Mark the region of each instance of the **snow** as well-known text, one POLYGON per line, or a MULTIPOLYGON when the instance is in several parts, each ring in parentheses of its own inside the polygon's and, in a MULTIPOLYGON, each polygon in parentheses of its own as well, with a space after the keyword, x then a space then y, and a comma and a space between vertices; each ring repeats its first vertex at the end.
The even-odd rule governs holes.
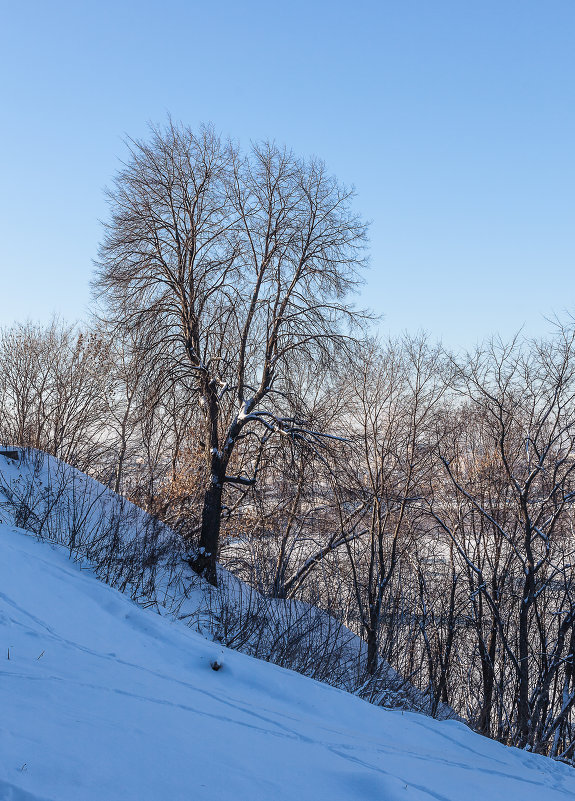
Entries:
POLYGON ((0 525, 0 655, 3 669, 0 684, 0 800, 5 801, 184 801, 288 801, 413 800, 462 801, 468 799, 550 801, 575 798, 575 772, 568 766, 482 738, 455 721, 438 722, 420 715, 380 709, 351 695, 247 655, 221 648, 185 626, 137 605, 96 578, 87 568, 69 561, 63 549, 40 541, 5 523, 0 525), (217 672, 209 665, 216 655, 224 661, 217 672))

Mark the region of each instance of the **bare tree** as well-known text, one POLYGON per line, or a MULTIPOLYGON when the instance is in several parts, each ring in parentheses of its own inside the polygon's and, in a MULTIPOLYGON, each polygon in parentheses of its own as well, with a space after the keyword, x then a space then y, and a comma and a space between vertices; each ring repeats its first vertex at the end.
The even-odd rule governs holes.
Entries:
POLYGON ((348 541, 347 545, 362 632, 367 640, 367 670, 372 674, 377 668, 380 632, 385 610, 384 601, 399 560, 413 545, 422 508, 421 495, 425 492, 432 470, 430 436, 446 387, 441 349, 430 347, 424 337, 389 343, 383 350, 374 344, 367 354, 361 374, 353 377, 346 388, 350 405, 350 434, 356 446, 347 482, 342 485, 340 507, 348 522, 365 529, 366 536, 348 541), (351 501, 349 490, 355 486, 356 501, 351 501), (350 506, 356 513, 350 515, 350 506))
POLYGON ((565 742, 575 698, 569 651, 575 621, 572 531, 575 490, 575 333, 567 327, 559 327, 555 337, 545 342, 490 343, 461 366, 462 391, 469 402, 462 410, 451 447, 443 443, 439 453, 452 491, 442 491, 436 496, 432 511, 438 523, 448 535, 467 575, 472 626, 477 634, 484 691, 478 726, 489 734, 495 693, 500 704, 495 736, 518 745, 557 753, 559 742, 565 742))
POLYGON ((188 381, 191 402, 201 404, 207 480, 204 493, 199 551, 192 561, 194 568, 215 584, 224 485, 229 484, 248 486, 256 482, 258 457, 238 475, 227 472, 235 450, 257 442, 256 451, 274 435, 285 435, 317 443, 321 438, 294 414, 293 381, 288 380, 295 360, 345 359, 346 350, 352 343, 350 328, 360 317, 345 300, 359 280, 358 269, 362 266, 366 226, 350 209, 353 193, 340 185, 318 160, 303 160, 274 144, 253 145, 246 155, 220 140, 209 127, 195 134, 188 128, 170 123, 165 129, 154 128, 149 142, 131 141, 129 162, 119 173, 109 196, 111 217, 101 249, 96 287, 106 304, 106 313, 120 327, 148 331, 149 358, 162 362, 166 381, 188 381))

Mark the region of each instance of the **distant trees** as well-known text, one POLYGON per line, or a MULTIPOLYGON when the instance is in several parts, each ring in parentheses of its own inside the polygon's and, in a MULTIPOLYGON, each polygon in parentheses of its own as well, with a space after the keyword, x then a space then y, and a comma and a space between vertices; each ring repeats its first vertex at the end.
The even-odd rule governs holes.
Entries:
POLYGON ((360 317, 345 300, 359 280, 366 226, 351 209, 352 192, 341 187, 318 160, 305 161, 274 144, 254 145, 244 154, 206 127, 196 134, 188 128, 170 123, 165 129, 154 128, 149 142, 132 142, 129 160, 109 193, 111 216, 101 249, 97 285, 108 319, 123 331, 145 333, 149 364, 160 365, 165 387, 176 382, 188 388, 190 404, 200 404, 206 469, 199 549, 192 562, 196 570, 215 584, 224 485, 251 486, 256 480, 263 447, 273 436, 284 435, 319 445, 322 436, 297 415, 298 397, 307 390, 294 378, 305 363, 347 359, 354 343, 349 331, 360 317), (228 472, 238 447, 250 454, 242 459, 240 472, 228 472))
POLYGON ((455 423, 450 440, 443 443, 439 453, 447 481, 443 498, 432 505, 432 513, 453 544, 468 587, 470 621, 477 638, 483 688, 479 729, 521 746, 558 752, 560 743, 566 744, 566 725, 575 701, 572 669, 575 638, 575 551, 572 539, 575 497, 575 332, 562 327, 546 342, 494 344, 482 349, 460 366, 460 391, 468 401, 464 416, 455 423))
POLYGON ((106 342, 97 333, 89 333, 54 319, 50 324, 44 327, 30 323, 17 324, 0 332, 0 370, 2 389, 2 409, 0 437, 7 442, 37 448, 85 469, 89 467, 102 447, 105 437, 101 424, 106 406, 107 383, 109 374, 109 360, 106 342))
POLYGON ((344 508, 354 507, 354 526, 364 530, 366 535, 347 542, 352 577, 362 631, 367 641, 367 671, 372 674, 376 671, 380 646, 380 633, 387 609, 385 602, 398 562, 408 552, 414 552, 423 498, 433 477, 432 444, 434 440, 434 427, 446 389, 445 360, 440 348, 430 347, 425 337, 407 338, 400 342, 389 342, 383 349, 374 344, 366 351, 364 364, 347 378, 344 391, 348 400, 348 432, 354 448, 347 479, 341 488, 344 508))

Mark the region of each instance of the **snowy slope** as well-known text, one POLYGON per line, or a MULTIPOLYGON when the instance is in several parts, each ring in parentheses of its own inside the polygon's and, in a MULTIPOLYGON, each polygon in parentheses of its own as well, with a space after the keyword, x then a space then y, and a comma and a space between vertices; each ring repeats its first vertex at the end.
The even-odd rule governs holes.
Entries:
POLYGON ((382 710, 350 695, 235 651, 226 651, 223 668, 215 673, 209 666, 218 648, 185 626, 141 608, 70 561, 62 551, 2 523, 0 530, 0 795, 1 801, 177 801, 187 799, 218 801, 348 801, 352 799, 430 799, 456 801, 467 799, 550 801, 575 798, 575 772, 567 766, 486 740, 457 722, 438 722, 419 715, 382 710))
MULTIPOLYGON (((366 644, 343 624, 323 611, 301 601, 265 598, 219 564, 219 587, 217 591, 193 573, 182 559, 181 541, 174 532, 99 482, 51 456, 32 449, 21 450, 18 460, 7 459, 0 451, 0 522, 28 530, 40 539, 65 546, 74 559, 86 559, 99 577, 128 595, 143 606, 175 619, 184 619, 189 626, 253 656, 292 668, 302 673, 351 692, 359 692, 382 705, 427 712, 430 698, 407 682, 382 660, 379 675, 370 681, 360 671, 366 660, 366 644)), ((456 717, 450 707, 441 707, 441 717, 456 717)))

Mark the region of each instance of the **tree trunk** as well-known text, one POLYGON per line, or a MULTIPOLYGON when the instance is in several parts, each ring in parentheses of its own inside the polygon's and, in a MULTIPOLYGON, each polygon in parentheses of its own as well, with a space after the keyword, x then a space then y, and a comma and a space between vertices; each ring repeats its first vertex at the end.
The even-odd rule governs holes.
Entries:
POLYGON ((117 461, 115 474, 114 491, 116 494, 120 494, 122 486, 122 479, 123 467, 127 449, 127 447, 124 424, 122 424, 121 442, 120 449, 117 461))
POLYGON ((483 640, 480 635, 479 644, 483 685, 483 693, 482 704, 479 717, 477 729, 480 733, 491 737, 492 714, 493 704, 493 696, 495 681, 495 673, 494 669, 497 638, 497 621, 493 617, 487 649, 483 640))
POLYGON ((519 748, 524 748, 529 743, 530 727, 529 682, 529 613, 532 595, 532 575, 530 571, 526 577, 522 602, 519 615, 519 638, 518 713, 517 718, 518 742, 519 748))
POLYGON ((375 628, 370 627, 367 632, 366 641, 367 639, 367 661, 366 665, 367 673, 371 676, 376 673, 378 666, 378 651, 377 632, 375 628))
POLYGON ((219 476, 212 474, 210 483, 205 491, 202 512, 202 519, 199 549, 197 553, 190 561, 191 567, 211 584, 217 587, 217 575, 216 566, 221 520, 223 483, 219 476))
POLYGON ((206 410, 206 458, 208 470, 208 483, 204 494, 199 548, 197 554, 190 560, 190 564, 193 569, 215 587, 217 586, 217 571, 216 566, 218 551, 221 524, 222 498, 227 460, 223 462, 219 447, 218 424, 219 416, 218 399, 213 382, 207 382, 203 388, 202 394, 206 410))

